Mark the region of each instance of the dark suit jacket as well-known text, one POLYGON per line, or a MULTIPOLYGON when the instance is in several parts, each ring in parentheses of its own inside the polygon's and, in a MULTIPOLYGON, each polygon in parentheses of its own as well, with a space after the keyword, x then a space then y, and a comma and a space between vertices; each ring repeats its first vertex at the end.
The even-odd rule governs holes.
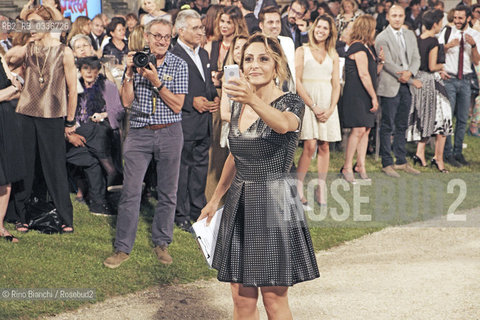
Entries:
MULTIPOLYGON (((90 32, 89 36, 91 40, 93 48, 95 51, 99 49, 99 47, 96 42, 94 37, 90 32)), ((103 40, 105 36, 105 33, 103 33, 99 38, 100 45, 101 45, 103 40)))
MULTIPOLYGON (((304 44, 308 42, 308 34, 306 34, 302 35, 299 29, 295 26, 294 30, 295 34, 295 41, 294 39, 295 49, 296 49, 304 44)), ((292 33, 291 33, 288 21, 288 17, 286 16, 281 19, 281 31, 280 35, 289 37, 293 39, 292 33)))
POLYGON ((189 78, 188 93, 185 98, 184 104, 182 110, 182 125, 184 137, 184 140, 200 140, 210 136, 212 129, 212 117, 210 112, 199 113, 193 106, 193 98, 199 96, 205 97, 211 101, 218 95, 211 79, 211 72, 209 64, 209 59, 207 51, 202 48, 199 51, 200 58, 202 62, 205 79, 204 81, 196 65, 185 50, 177 43, 171 50, 172 53, 183 59, 187 62, 189 70, 189 78))
POLYGON ((263 0, 263 2, 261 6, 261 10, 262 9, 269 6, 273 6, 277 8, 279 8, 278 4, 277 4, 276 0, 263 0))
POLYGON ((249 34, 252 35, 256 32, 261 32, 261 30, 259 27, 259 22, 258 20, 253 13, 248 13, 248 14, 244 16, 248 29, 249 34))

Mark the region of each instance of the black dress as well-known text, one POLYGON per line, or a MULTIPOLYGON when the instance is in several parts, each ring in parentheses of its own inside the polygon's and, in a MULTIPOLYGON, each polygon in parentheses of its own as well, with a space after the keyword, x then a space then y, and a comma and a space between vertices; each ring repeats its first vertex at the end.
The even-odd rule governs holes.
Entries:
MULTIPOLYGON (((240 132, 238 123, 242 107, 239 103, 234 103, 232 109, 231 126, 229 136, 230 149, 235 161, 236 173, 226 197, 225 204, 219 231, 213 263, 213 267, 218 270, 218 280, 228 282, 241 283, 245 286, 259 287, 264 286, 291 286, 299 282, 310 280, 320 277, 309 232, 301 203, 291 190, 297 190, 292 179, 287 179, 299 138, 299 132, 289 132, 285 134, 277 134, 260 119, 255 122, 244 132, 240 132)), ((281 111, 290 111, 302 119, 304 111, 304 103, 296 94, 287 93, 272 103, 273 107, 281 111)))
POLYGON ((117 64, 122 64, 123 57, 128 54, 128 42, 124 40, 125 45, 124 46, 122 50, 118 49, 113 43, 111 39, 110 42, 104 47, 103 52, 103 56, 108 55, 114 55, 117 61, 117 64))
MULTIPOLYGON (((24 160, 21 146, 22 142, 19 124, 15 112, 15 104, 11 101, 0 102, 0 185, 4 185, 21 180, 25 174, 24 160)), ((6 74, 0 56, 0 90, 9 87, 11 83, 6 74)))
POLYGON ((349 56, 358 52, 362 51, 366 53, 368 58, 368 69, 374 88, 376 87, 377 77, 377 68, 376 57, 371 55, 376 53, 373 48, 371 54, 366 46, 358 42, 351 44, 346 54, 345 61, 345 83, 343 93, 343 99, 340 117, 342 127, 346 128, 363 127, 372 128, 375 124, 375 114, 369 111, 372 107, 371 97, 363 85, 359 76, 356 61, 349 58, 349 56))

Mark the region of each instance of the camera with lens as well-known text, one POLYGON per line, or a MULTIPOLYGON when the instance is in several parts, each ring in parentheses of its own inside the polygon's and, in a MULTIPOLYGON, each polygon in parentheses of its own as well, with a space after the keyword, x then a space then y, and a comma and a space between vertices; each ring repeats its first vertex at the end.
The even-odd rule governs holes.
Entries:
POLYGON ((133 57, 133 62, 135 67, 137 68, 141 68, 145 67, 149 69, 150 69, 149 65, 150 61, 155 67, 156 65, 156 58, 154 54, 152 54, 148 48, 146 48, 142 51, 136 52, 134 56, 133 57))

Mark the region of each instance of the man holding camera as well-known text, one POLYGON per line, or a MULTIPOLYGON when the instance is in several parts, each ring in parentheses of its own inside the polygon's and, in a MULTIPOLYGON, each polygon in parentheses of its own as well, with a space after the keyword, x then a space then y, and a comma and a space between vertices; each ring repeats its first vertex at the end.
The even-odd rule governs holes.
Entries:
POLYGON ((179 36, 177 43, 170 51, 187 62, 189 70, 189 86, 182 110, 182 125, 184 138, 177 195, 177 202, 175 222, 183 231, 188 231, 191 226, 190 220, 196 220, 200 215, 202 209, 206 204, 205 190, 207 178, 212 128, 212 112, 216 112, 219 107, 219 99, 211 78, 211 71, 209 67, 209 59, 207 51, 200 47, 204 32, 204 28, 199 14, 193 10, 181 10, 176 19, 175 26, 179 36))
POLYGON ((159 261, 164 264, 173 263, 167 249, 172 240, 180 163, 183 139, 181 110, 188 90, 188 67, 186 62, 168 51, 171 39, 172 26, 170 21, 160 18, 153 20, 146 25, 144 37, 152 55, 156 57, 156 65, 149 61, 147 66, 139 68, 139 63, 145 60, 152 60, 148 53, 146 59, 133 59, 135 52, 128 52, 127 67, 121 90, 121 97, 124 106, 131 106, 130 129, 124 143, 124 183, 119 205, 116 229, 115 254, 105 260, 104 265, 110 268, 116 268, 129 258, 135 239, 141 200, 142 182, 148 166, 153 157, 156 163, 158 200, 152 225, 152 240, 155 246, 154 250, 159 261))

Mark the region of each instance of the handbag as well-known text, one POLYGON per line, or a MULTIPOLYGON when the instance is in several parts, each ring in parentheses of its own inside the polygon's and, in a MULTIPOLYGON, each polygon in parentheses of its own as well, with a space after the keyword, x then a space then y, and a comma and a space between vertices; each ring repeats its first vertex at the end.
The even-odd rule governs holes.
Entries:
POLYGON ((439 44, 438 47, 437 63, 440 64, 444 64, 446 62, 446 58, 445 49, 443 44, 439 44))
POLYGON ((36 230, 42 233, 48 234, 59 233, 62 231, 62 221, 58 214, 57 210, 52 202, 47 202, 36 197, 33 197, 25 203, 26 208, 27 212, 27 218, 29 229, 36 230))

